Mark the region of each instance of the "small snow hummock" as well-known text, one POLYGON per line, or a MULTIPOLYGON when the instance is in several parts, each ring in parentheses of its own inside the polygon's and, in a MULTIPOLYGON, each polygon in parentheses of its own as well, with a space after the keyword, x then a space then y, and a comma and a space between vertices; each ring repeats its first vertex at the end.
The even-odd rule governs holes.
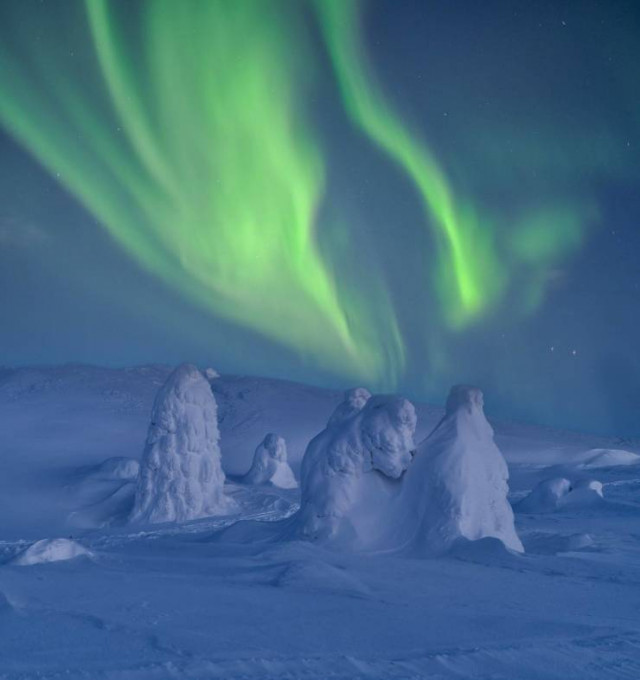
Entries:
POLYGON ((640 456, 632 452, 620 449, 601 449, 592 449, 584 453, 584 458, 582 466, 586 468, 594 468, 609 467, 627 465, 637 465, 640 461, 640 456))
POLYGON ((140 466, 139 461, 133 458, 123 457, 110 457, 92 469, 92 475, 106 479, 113 480, 133 481, 138 477, 140 466))
POLYGON ((301 508, 292 520, 295 534, 304 538, 346 543, 350 548, 361 548, 371 544, 377 536, 389 500, 397 490, 398 480, 411 463, 414 446, 413 437, 416 425, 416 414, 413 405, 404 398, 396 396, 370 396, 366 390, 360 388, 346 393, 344 401, 337 407, 326 428, 309 443, 302 462, 301 477, 301 508))
POLYGON ((221 466, 216 402, 209 383, 195 365, 183 364, 171 374, 156 396, 141 465, 136 491, 134 506, 130 518, 130 522, 153 523, 189 520, 228 512, 233 503, 224 493, 225 476, 221 466))
POLYGON ((252 465, 249 471, 242 480, 248 484, 258 485, 270 483, 277 487, 287 489, 296 488, 298 485, 294 475, 287 461, 287 452, 285 440, 276 434, 268 433, 255 451, 252 465))
POLYGON ((563 478, 551 478, 540 483, 524 498, 514 506, 518 512, 529 513, 541 513, 552 512, 557 509, 560 501, 571 489, 571 483, 569 479, 563 478))
POLYGON ((27 566, 45 563, 70 560, 80 556, 91 556, 91 552, 74 540, 62 538, 55 539, 43 539, 34 543, 25 550, 16 556, 10 563, 19 566, 27 566))
POLYGON ((535 514, 549 513, 564 508, 573 508, 589 506, 602 501, 603 497, 603 484, 597 480, 583 479, 573 482, 565 478, 552 478, 541 482, 524 498, 514 507, 520 513, 535 514))
POLYGON ((483 394, 478 388, 467 386, 456 386, 451 389, 447 402, 445 415, 435 429, 418 448, 414 461, 405 478, 401 504, 402 518, 407 526, 399 528, 416 550, 434 554, 444 553, 459 539, 476 540, 488 537, 498 538, 508 548, 522 553, 523 547, 515 529, 513 512, 508 501, 508 469, 502 454, 494 442, 493 431, 483 412, 483 394), (417 518, 417 529, 411 529, 412 518, 417 518))
POLYGON ((210 367, 204 371, 204 375, 209 382, 210 382, 216 379, 220 378, 220 374, 214 369, 210 367))

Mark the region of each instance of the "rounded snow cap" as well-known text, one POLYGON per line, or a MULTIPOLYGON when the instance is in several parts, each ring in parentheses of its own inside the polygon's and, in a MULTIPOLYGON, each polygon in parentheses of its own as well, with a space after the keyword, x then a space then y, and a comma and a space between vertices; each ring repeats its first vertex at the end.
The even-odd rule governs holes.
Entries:
POLYGON ((220 374, 214 369, 210 367, 204 371, 204 374, 207 380, 211 381, 220 377, 220 374))
POLYGON ((478 411, 482 412, 484 403, 482 391, 477 387, 466 385, 456 385, 451 388, 446 404, 446 414, 451 415, 463 409, 471 413, 478 411))
POLYGON ((371 397, 371 393, 365 388, 361 387, 357 387, 345 391, 343 401, 337 407, 329 420, 328 425, 332 426, 343 422, 363 409, 371 397))
POLYGON ((372 395, 366 388, 358 387, 345 391, 344 396, 344 401, 350 405, 355 409, 359 410, 363 408, 372 395))
POLYGON ((12 564, 20 566, 27 566, 52 562, 71 560, 77 557, 84 556, 90 556, 91 554, 88 550, 74 540, 62 538, 44 539, 35 542, 12 560, 12 564))
POLYGON ((286 446, 284 438, 275 433, 268 433, 265 437, 261 445, 265 449, 268 451, 271 457, 279 461, 286 461, 287 457, 286 446))

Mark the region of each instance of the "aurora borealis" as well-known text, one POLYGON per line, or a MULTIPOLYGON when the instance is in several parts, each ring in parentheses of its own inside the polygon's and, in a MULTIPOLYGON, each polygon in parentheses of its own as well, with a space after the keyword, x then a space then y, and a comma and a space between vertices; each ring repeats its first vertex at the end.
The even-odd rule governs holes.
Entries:
MULTIPOLYGON (((616 195, 633 195, 640 173, 636 150, 640 110, 631 70, 640 55, 638 18, 632 3, 542 4, 495 2, 447 7, 437 2, 365 0, 67 0, 63 3, 5 0, 0 7, 0 124, 7 135, 3 171, 34 162, 85 220, 81 238, 95 243, 109 235, 103 261, 149 280, 151 303, 105 270, 90 281, 111 308, 154 307, 139 324, 141 339, 166 332, 177 337, 170 355, 151 344, 151 360, 173 360, 182 350, 223 370, 244 370, 326 384, 362 383, 373 389, 405 390, 414 398, 434 399, 452 381, 481 382, 507 415, 528 415, 543 422, 577 423, 566 397, 593 384, 594 365, 581 364, 583 355, 620 354, 598 328, 586 341, 595 312, 578 313, 583 299, 562 297, 584 274, 590 252, 604 252, 600 239, 615 229, 616 195), (546 387, 560 381, 558 403, 538 406, 546 387), (550 365, 563 352, 568 366, 550 365)), ((81 277, 63 262, 79 245, 57 235, 46 267, 71 287, 66 303, 71 319, 74 295, 82 297, 81 277)), ((587 407, 596 428, 606 429, 612 406, 597 398, 587 407)), ((86 355, 95 362, 127 361, 126 350, 113 357, 102 350, 86 355)), ((68 231, 48 215, 37 227, 58 235, 68 231)), ((25 362, 19 342, 14 335, 5 352, 25 362)), ((602 319, 618 307, 602 299, 602 319)), ((621 221, 633 223, 633 207, 621 221)), ((131 358, 145 355, 138 345, 131 358)))

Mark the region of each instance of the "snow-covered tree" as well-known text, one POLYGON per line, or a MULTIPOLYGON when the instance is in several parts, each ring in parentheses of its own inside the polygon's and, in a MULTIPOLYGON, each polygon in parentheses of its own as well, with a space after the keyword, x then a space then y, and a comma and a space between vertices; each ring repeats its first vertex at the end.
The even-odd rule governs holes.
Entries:
MULTIPOLYGON (((493 431, 484 414, 482 393, 477 387, 457 386, 452 388, 447 401, 445 415, 435 429, 419 447, 412 465, 406 476, 401 502, 404 507, 406 520, 414 516, 418 521, 413 537, 413 544, 419 549, 434 553, 444 552, 459 538, 475 540, 487 537, 499 538, 508 548, 521 552, 523 548, 515 530, 513 513, 508 500, 508 470, 505 460, 494 441, 493 431)), ((410 524, 405 530, 414 531, 410 524)))
POLYGON ((217 406, 208 381, 194 365, 182 364, 171 374, 156 396, 142 460, 131 518, 132 522, 154 523, 186 520, 223 513, 233 504, 224 494, 223 488, 225 477, 221 464, 217 418, 217 406))
POLYGON ((369 397, 368 391, 360 389, 348 392, 343 403, 337 407, 326 428, 309 443, 303 459, 301 478, 301 508, 293 521, 296 534, 307 538, 347 542, 352 548, 365 547, 378 532, 380 519, 397 486, 397 480, 411 463, 416 423, 415 409, 408 400, 395 396, 381 396, 369 397))
POLYGON ((287 452, 285 440, 276 434, 269 432, 256 449, 251 468, 242 480, 247 483, 256 485, 269 483, 281 488, 297 488, 297 482, 287 460, 287 452))

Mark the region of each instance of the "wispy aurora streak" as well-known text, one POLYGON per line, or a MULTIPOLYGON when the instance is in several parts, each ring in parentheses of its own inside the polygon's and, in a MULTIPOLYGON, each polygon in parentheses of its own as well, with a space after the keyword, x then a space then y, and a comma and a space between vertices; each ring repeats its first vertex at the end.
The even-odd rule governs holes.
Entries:
POLYGON ((420 193, 429 221, 437 230, 437 242, 440 250, 435 283, 443 299, 445 316, 454 327, 462 326, 476 318, 496 299, 503 287, 504 277, 495 252, 491 224, 480 223, 471 207, 465 205, 459 197, 455 197, 444 173, 428 147, 406 127, 379 90, 368 68, 360 33, 360 3, 356 0, 315 0, 346 109, 351 117, 372 140, 403 168, 420 193))
POLYGON ((118 22, 117 4, 101 0, 86 0, 84 22, 95 54, 80 68, 52 41, 33 50, 26 61, 17 61, 8 51, 1 60, 0 81, 5 95, 0 104, 0 116, 9 129, 81 200, 140 263, 208 309, 299 351, 322 367, 391 386, 402 361, 401 341, 385 294, 377 294, 374 308, 365 297, 340 289, 315 240, 316 216, 324 191, 324 161, 318 139, 305 120, 303 80, 309 77, 310 63, 300 37, 301 28, 281 4, 251 0, 155 0, 137 5, 138 35, 118 22), (87 78, 97 92, 86 92, 87 78))

